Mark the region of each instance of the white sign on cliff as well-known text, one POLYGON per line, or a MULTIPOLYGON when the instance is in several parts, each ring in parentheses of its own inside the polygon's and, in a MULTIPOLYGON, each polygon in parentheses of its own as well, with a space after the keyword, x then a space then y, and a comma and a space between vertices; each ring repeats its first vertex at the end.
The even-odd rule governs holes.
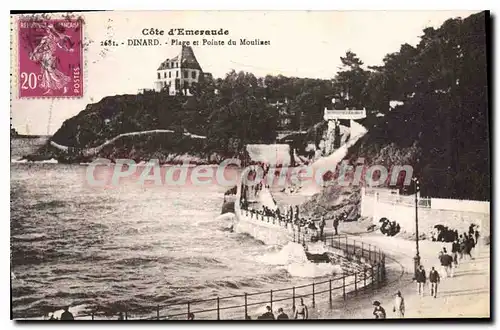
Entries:
POLYGON ((356 120, 366 118, 366 109, 360 110, 330 110, 325 107, 324 114, 324 120, 328 121, 329 120, 348 119, 352 120, 356 120))

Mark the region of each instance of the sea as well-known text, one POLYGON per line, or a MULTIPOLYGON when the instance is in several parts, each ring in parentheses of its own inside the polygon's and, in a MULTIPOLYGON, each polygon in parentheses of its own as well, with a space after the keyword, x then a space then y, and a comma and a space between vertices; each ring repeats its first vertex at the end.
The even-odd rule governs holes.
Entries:
MULTIPOLYGON (((313 263, 308 261, 301 247, 292 243, 286 246, 266 245, 247 234, 232 232, 232 214, 220 216, 226 187, 214 185, 197 187, 124 185, 111 188, 90 187, 85 184, 86 164, 59 164, 55 161, 32 163, 20 162, 14 157, 11 161, 11 279, 12 314, 13 319, 46 318, 48 314, 59 311, 66 305, 76 317, 88 318, 91 313, 105 313, 111 317, 121 310, 135 317, 165 316, 186 312, 185 302, 274 290, 319 281, 339 271, 338 265, 313 263)), ((213 308, 215 303, 211 301, 191 304, 191 310, 213 308)), ((266 306, 254 304, 252 312, 258 313, 266 306)), ((241 297, 233 302, 241 305, 241 297)), ((227 318, 236 317, 228 312, 227 318)), ((268 293, 261 299, 268 300, 268 293)))

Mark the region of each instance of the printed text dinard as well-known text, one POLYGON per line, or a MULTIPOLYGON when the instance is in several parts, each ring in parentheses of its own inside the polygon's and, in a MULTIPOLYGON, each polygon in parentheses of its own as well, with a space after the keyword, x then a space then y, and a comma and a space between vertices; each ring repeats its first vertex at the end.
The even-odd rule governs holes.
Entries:
POLYGON ((267 46, 271 45, 271 41, 247 36, 239 36, 235 38, 225 39, 230 35, 229 30, 221 28, 217 29, 195 29, 173 28, 166 30, 158 28, 150 27, 139 30, 140 34, 135 38, 129 38, 125 40, 115 40, 113 39, 101 40, 100 44, 104 47, 135 46, 158 46, 162 45, 179 46, 267 46), (201 37, 200 39, 184 40, 182 36, 201 37), (217 40, 217 37, 222 38, 217 40))

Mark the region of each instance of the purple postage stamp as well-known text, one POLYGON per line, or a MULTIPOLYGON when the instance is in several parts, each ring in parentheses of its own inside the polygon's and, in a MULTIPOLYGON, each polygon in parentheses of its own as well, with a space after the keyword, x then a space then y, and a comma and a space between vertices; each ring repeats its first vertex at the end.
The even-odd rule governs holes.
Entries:
POLYGON ((30 97, 83 97, 83 49, 82 44, 83 32, 83 21, 79 19, 41 19, 35 20, 23 19, 18 22, 19 52, 19 77, 18 81, 19 97, 23 98, 30 97))

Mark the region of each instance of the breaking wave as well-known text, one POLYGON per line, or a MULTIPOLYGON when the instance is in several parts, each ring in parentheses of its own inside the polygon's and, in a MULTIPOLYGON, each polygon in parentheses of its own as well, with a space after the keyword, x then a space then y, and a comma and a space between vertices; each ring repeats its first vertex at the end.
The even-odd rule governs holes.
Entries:
POLYGON ((279 266, 279 268, 284 269, 293 277, 313 278, 333 275, 342 271, 341 265, 336 265, 329 263, 316 263, 309 261, 301 244, 290 242, 277 252, 272 252, 260 257, 257 257, 258 261, 267 264, 279 266))

